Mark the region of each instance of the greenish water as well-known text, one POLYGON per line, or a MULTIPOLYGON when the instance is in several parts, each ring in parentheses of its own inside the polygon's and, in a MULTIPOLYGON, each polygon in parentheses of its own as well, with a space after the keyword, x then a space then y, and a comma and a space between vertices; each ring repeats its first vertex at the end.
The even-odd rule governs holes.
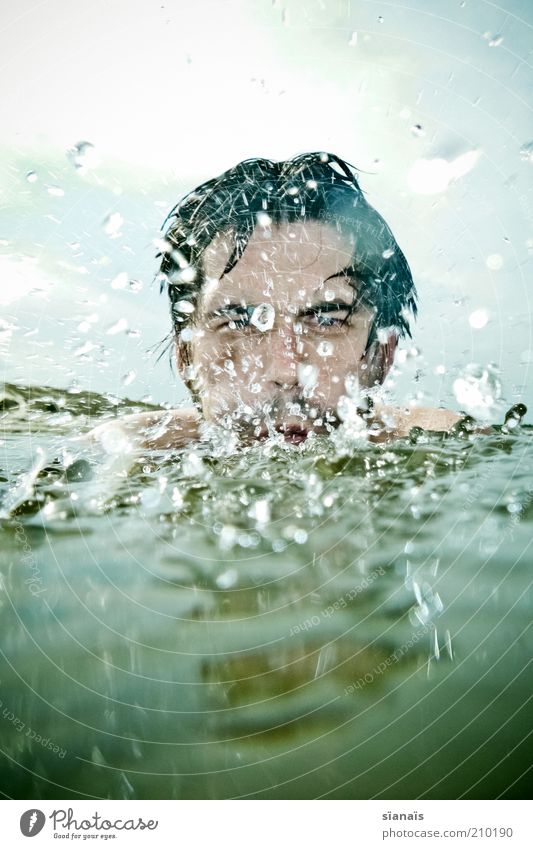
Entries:
POLYGON ((533 522, 532 429, 525 425, 487 435, 423 435, 387 445, 359 445, 344 454, 326 439, 302 448, 269 443, 231 453, 216 439, 181 453, 108 456, 75 440, 99 419, 144 408, 115 398, 7 386, 4 392, 0 452, 0 615, 1 619, 0 704, 1 791, 9 797, 32 798, 525 798, 531 760, 531 546, 533 522))

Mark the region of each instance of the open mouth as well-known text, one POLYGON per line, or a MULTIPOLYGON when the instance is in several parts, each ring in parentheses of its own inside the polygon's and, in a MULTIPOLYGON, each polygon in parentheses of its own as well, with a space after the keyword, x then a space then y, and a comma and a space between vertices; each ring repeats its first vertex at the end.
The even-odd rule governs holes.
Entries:
POLYGON ((260 431, 256 431, 255 438, 261 440, 267 439, 271 435, 273 431, 283 436, 285 442, 296 445, 303 443, 308 437, 310 432, 308 428, 301 424, 287 423, 276 424, 270 432, 266 427, 262 427, 260 431))
POLYGON ((283 435, 285 442, 292 444, 301 444, 307 439, 309 432, 306 427, 296 424, 282 424, 275 427, 277 432, 283 435))

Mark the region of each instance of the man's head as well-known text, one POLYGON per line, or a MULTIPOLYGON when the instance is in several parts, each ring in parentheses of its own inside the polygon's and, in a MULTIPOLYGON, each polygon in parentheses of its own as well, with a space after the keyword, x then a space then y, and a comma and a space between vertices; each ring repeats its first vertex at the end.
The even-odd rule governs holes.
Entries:
POLYGON ((392 362, 398 338, 409 332, 409 318, 416 313, 416 293, 408 265, 384 219, 365 201, 352 168, 335 155, 312 152, 281 163, 262 159, 247 160, 189 193, 171 213, 163 247, 161 267, 162 285, 168 285, 179 369, 207 421, 231 421, 261 434, 272 428, 291 432, 329 429, 338 422, 338 401, 357 384, 369 388, 383 381, 392 362))

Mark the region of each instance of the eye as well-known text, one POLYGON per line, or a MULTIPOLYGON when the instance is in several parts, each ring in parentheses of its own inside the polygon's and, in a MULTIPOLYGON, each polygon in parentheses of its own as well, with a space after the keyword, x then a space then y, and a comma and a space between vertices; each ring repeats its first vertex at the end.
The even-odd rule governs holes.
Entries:
POLYGON ((215 317, 220 318, 214 328, 218 331, 226 331, 241 330, 249 328, 252 311, 249 307, 237 306, 238 307, 225 309, 215 314, 215 317))
POLYGON ((308 326, 317 329, 339 328, 346 324, 352 311, 353 311, 350 305, 342 303, 327 303, 314 306, 306 312, 305 319, 308 326))
POLYGON ((224 326, 231 330, 236 329, 242 329, 250 327, 250 317, 246 315, 246 316, 241 315, 230 319, 224 326))
POLYGON ((339 315, 333 315, 329 314, 317 313, 314 317, 316 324, 320 327, 336 327, 346 323, 348 315, 346 313, 339 315))

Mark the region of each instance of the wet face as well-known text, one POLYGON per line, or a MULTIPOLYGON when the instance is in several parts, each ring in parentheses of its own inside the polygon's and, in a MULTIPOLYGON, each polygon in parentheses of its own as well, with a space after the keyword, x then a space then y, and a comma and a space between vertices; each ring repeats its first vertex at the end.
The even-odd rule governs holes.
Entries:
POLYGON ((349 281, 342 270, 352 264, 354 244, 329 224, 316 221, 300 222, 256 227, 240 260, 227 275, 223 273, 232 251, 231 239, 220 236, 208 248, 203 259, 206 282, 202 288, 191 328, 193 336, 185 352, 184 343, 178 343, 178 362, 190 361, 189 379, 200 398, 203 414, 207 422, 231 422, 240 430, 260 438, 276 430, 284 433, 287 441, 300 442, 311 432, 325 432, 338 424, 337 404, 357 378, 364 387, 382 379, 390 363, 390 346, 375 344, 366 350, 375 311, 358 299, 357 281, 349 281))

